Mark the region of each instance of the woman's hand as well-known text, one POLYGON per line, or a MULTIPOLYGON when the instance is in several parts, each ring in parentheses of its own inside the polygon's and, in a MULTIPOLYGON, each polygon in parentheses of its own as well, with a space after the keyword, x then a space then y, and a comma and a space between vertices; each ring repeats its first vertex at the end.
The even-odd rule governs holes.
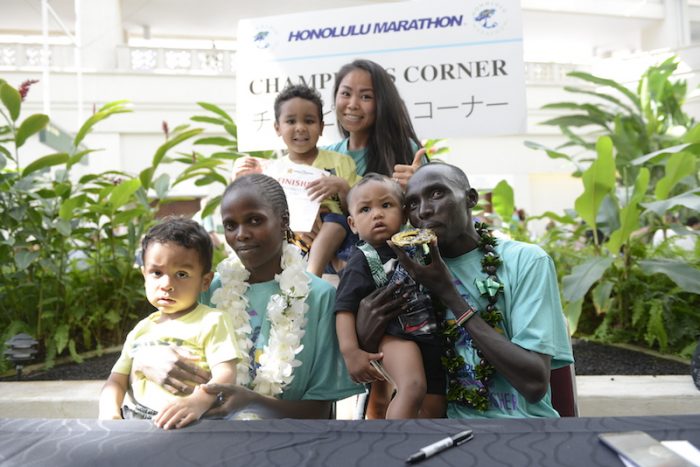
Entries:
POLYGON ((358 340, 362 349, 369 352, 377 352, 381 339, 385 332, 386 327, 389 322, 400 314, 405 309, 406 297, 400 296, 395 298, 394 293, 399 289, 400 285, 391 283, 385 287, 375 290, 361 301, 358 310, 356 318, 356 329, 358 340))
POLYGON ((420 148, 414 156, 414 159, 411 165, 400 164, 394 165, 394 171, 392 175, 392 178, 399 183, 404 191, 406 190, 407 184, 410 178, 421 165, 426 152, 426 148, 420 148))
POLYGON ((323 176, 316 179, 309 183, 307 187, 307 193, 312 200, 319 201, 331 196, 338 194, 345 195, 349 190, 348 182, 340 177, 331 175, 332 176, 323 176))
POLYGON ((250 413, 261 419, 279 419, 284 418, 307 419, 327 419, 332 405, 331 401, 307 400, 293 400, 277 399, 273 397, 264 396, 246 388, 233 384, 219 384, 212 383, 201 386, 207 393, 223 397, 223 403, 209 410, 205 415, 215 417, 228 417, 235 416, 239 412, 246 414, 250 413))
POLYGON ((200 386, 203 390, 209 394, 223 397, 223 403, 209 409, 206 413, 210 417, 224 417, 244 409, 248 409, 256 399, 257 395, 251 390, 235 384, 219 384, 211 383, 200 386))
POLYGON ((142 373, 145 378, 161 386, 168 391, 174 394, 190 394, 198 384, 205 384, 211 377, 210 373, 199 367, 196 363, 200 358, 181 348, 174 346, 152 346, 140 348, 134 357, 132 365, 132 372, 142 373))

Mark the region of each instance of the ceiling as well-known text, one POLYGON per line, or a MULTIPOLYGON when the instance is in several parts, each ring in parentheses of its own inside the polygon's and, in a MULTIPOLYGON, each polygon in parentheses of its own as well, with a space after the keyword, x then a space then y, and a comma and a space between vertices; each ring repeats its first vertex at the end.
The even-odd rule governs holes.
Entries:
MULTIPOLYGON (((663 14, 663 0, 544 0, 522 0, 525 54, 535 61, 545 57, 560 59, 570 56, 603 56, 620 51, 633 52, 648 49, 643 38, 644 32, 658 24, 663 14)), ((400 0, 295 0, 291 1, 271 0, 78 0, 82 2, 104 2, 117 1, 120 7, 123 28, 127 38, 141 38, 149 34, 150 38, 167 39, 235 40, 237 23, 241 19, 277 15, 335 8, 356 7, 378 3, 398 2, 400 0)), ((0 35, 39 35, 41 30, 41 0, 0 0, 0 35)), ((50 4, 68 28, 73 30, 75 18, 74 9, 75 0, 50 0, 50 4)), ((688 0, 691 10, 691 18, 700 18, 700 1, 688 0)), ((700 21, 692 21, 693 39, 700 40, 700 21)), ((57 36, 63 36, 60 26, 52 19, 49 29, 57 36)), ((670 45, 650 44, 651 48, 670 45)))
MULTIPOLYGON (((344 7, 355 7, 375 3, 385 3, 393 0, 295 0, 291 1, 269 0, 137 0, 119 0, 123 25, 129 35, 142 36, 143 25, 149 25, 152 37, 227 39, 235 38, 237 22, 241 19, 344 7)), ((0 30, 4 33, 35 33, 41 30, 41 0, 0 0, 0 30)), ((50 0, 51 6, 69 29, 73 30, 75 17, 74 10, 74 0, 50 0)), ((60 32, 60 26, 53 20, 50 26, 51 31, 60 32)), ((81 0, 84 1, 105 1, 103 0, 81 0)))

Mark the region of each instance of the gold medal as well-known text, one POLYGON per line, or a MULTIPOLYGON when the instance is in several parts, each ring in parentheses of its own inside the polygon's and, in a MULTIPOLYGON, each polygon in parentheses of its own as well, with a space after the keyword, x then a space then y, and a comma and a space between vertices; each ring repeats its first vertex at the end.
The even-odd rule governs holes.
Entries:
POLYGON ((403 248, 407 247, 425 245, 436 239, 436 236, 432 230, 428 229, 412 229, 400 232, 392 236, 391 240, 394 244, 403 248))

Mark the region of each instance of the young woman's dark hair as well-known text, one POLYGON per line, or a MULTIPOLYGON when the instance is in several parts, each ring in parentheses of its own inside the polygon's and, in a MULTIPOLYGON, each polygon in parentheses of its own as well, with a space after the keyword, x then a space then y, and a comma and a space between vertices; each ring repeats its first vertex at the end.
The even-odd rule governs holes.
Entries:
MULTIPOLYGON (((375 122, 369 137, 366 156, 367 166, 366 172, 374 172, 391 176, 395 165, 400 164, 411 165, 414 157, 414 145, 420 149, 421 145, 415 133, 406 107, 389 73, 377 63, 367 60, 359 59, 343 66, 336 74, 333 97, 337 96, 340 84, 345 76, 355 70, 360 69, 368 72, 371 78, 376 106, 375 115, 375 122)), ((349 134, 338 121, 338 126, 343 137, 347 138, 349 134)))

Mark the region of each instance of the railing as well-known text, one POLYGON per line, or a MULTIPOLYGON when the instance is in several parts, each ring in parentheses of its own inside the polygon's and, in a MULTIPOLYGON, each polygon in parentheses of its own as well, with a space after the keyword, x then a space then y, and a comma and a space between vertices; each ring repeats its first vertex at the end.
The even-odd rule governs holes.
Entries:
POLYGON ((235 72, 233 62, 235 51, 210 49, 177 49, 119 46, 117 50, 117 69, 144 72, 156 72, 160 71, 173 72, 194 72, 210 74, 230 74, 235 72))
POLYGON ((525 78, 527 83, 556 84, 573 80, 566 75, 570 72, 576 70, 581 71, 589 71, 589 67, 585 65, 566 63, 540 62, 525 62, 525 78))
MULTIPOLYGON (((0 43, 0 67, 7 68, 35 69, 42 66, 43 48, 42 44, 0 43)), ((60 67, 61 68, 73 66, 73 49, 71 46, 59 45, 52 45, 49 49, 49 62, 52 68, 60 67)))
MULTIPOLYGON (((221 74, 234 74, 233 59, 235 52, 228 50, 204 49, 175 49, 120 46, 116 48, 117 70, 126 70, 138 72, 147 72, 221 74)), ((36 70, 42 67, 44 50, 41 44, 0 43, 0 69, 36 70)), ((51 71, 69 70, 74 69, 74 47, 69 45, 54 45, 49 45, 48 58, 51 71)))
MULTIPOLYGON (((184 49, 117 46, 116 51, 116 70, 146 73, 229 75, 235 74, 234 63, 235 51, 210 49, 184 49)), ((43 50, 41 44, 0 43, 0 69, 36 70, 41 67, 43 50)), ((525 68, 526 82, 547 84, 560 83, 568 80, 567 73, 574 70, 587 69, 587 66, 573 64, 538 62, 527 62, 525 68)), ((52 70, 74 70, 74 51, 71 45, 50 45, 49 50, 49 62, 52 70)))

